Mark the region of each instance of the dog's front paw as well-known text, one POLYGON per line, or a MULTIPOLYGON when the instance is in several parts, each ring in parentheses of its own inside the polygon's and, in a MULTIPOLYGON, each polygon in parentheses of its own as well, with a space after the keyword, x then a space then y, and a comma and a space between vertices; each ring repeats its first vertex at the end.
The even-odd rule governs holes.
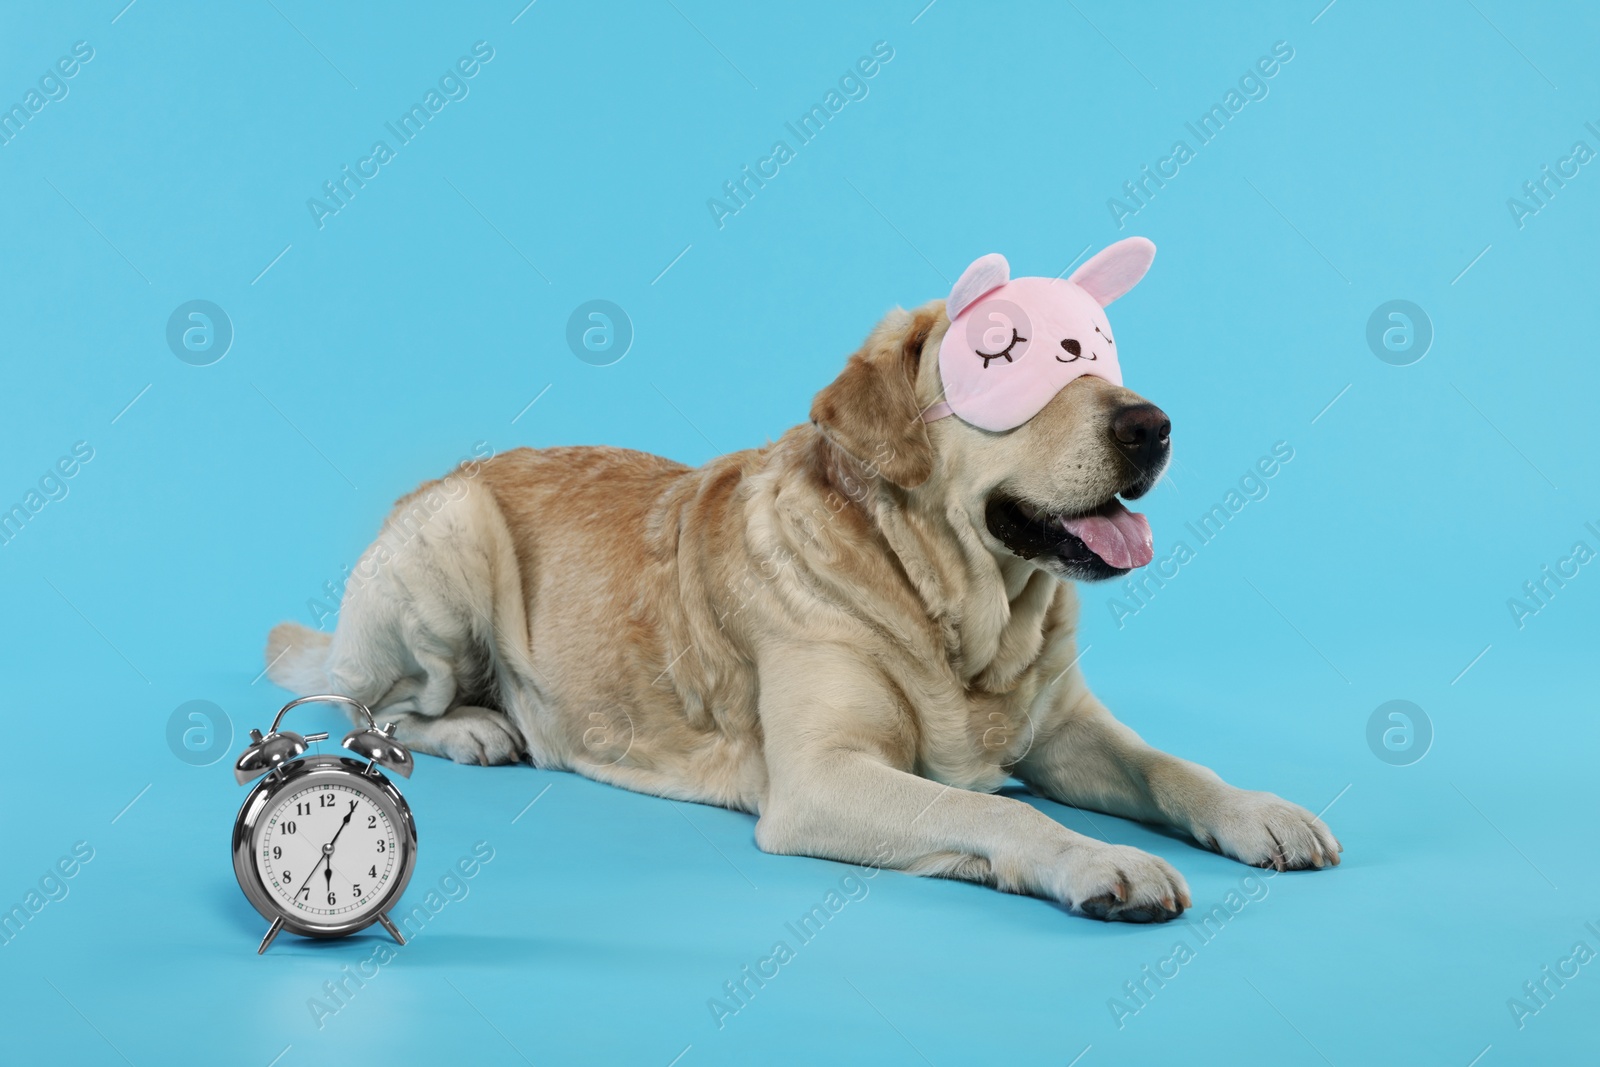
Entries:
POLYGON ((1194 834, 1202 845, 1255 867, 1273 867, 1280 871, 1316 868, 1339 864, 1342 847, 1324 822, 1305 809, 1270 793, 1232 790, 1194 834))
POLYGON ((1072 850, 1067 856, 1064 901, 1073 911, 1096 919, 1140 923, 1163 922, 1176 917, 1192 904, 1185 879, 1165 860, 1131 847, 1098 843, 1094 845, 1072 850))

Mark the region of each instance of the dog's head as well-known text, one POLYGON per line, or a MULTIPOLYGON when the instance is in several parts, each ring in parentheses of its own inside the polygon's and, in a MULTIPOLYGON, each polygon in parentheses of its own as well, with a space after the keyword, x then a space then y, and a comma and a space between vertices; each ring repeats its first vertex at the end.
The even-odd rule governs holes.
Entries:
POLYGON ((1064 578, 1092 580, 1116 577, 1151 561, 1152 545, 1148 523, 1119 500, 1140 498, 1156 483, 1170 456, 1170 423, 1162 410, 1121 385, 1120 360, 1104 308, 1135 285, 1151 263, 1155 247, 1140 237, 1105 248, 1067 279, 1011 278, 1004 258, 987 255, 967 268, 946 301, 888 315, 837 379, 815 398, 811 418, 826 438, 864 469, 950 520, 969 525, 993 555, 1018 557, 1064 578))

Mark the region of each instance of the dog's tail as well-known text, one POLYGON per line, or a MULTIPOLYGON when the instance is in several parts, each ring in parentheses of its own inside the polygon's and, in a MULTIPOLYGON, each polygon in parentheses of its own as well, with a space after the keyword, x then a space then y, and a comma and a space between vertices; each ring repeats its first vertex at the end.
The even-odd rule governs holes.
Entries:
POLYGON ((295 622, 285 622, 277 625, 270 632, 265 653, 267 662, 266 672, 269 679, 284 689, 302 695, 329 691, 331 684, 328 663, 333 635, 314 630, 295 622))

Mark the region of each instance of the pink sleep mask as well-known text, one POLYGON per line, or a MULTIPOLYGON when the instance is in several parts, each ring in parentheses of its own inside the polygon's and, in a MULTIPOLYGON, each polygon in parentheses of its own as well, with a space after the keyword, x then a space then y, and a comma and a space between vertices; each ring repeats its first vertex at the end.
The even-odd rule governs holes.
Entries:
POLYGON ((1131 237, 1112 244, 1089 259, 1067 279, 1036 277, 1010 278, 1008 261, 996 252, 979 258, 965 270, 947 298, 946 311, 951 324, 940 346, 939 365, 945 399, 924 411, 924 421, 931 422, 953 413, 971 425, 990 431, 1012 430, 1031 419, 1071 380, 1092 374, 1120 386, 1122 378, 1116 347, 1103 309, 1132 288, 1145 275, 1155 255, 1155 244, 1142 237, 1131 237))

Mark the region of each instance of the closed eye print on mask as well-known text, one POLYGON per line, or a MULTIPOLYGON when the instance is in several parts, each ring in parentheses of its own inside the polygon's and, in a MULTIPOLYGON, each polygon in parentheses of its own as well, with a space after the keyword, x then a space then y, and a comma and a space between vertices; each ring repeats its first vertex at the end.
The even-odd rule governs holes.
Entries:
POLYGON ((1070 338, 1060 341, 1061 346, 1067 353, 1070 358, 1063 358, 1059 354, 1055 357, 1059 362, 1068 363, 1074 362, 1080 359, 1096 360, 1097 356, 1092 353, 1087 356, 1083 355, 1081 344, 1075 339, 1070 338))
MULTIPOLYGON (((1061 346, 1068 354, 1069 358, 1064 359, 1059 355, 1055 357, 1059 362, 1070 363, 1082 359, 1093 361, 1098 359, 1097 354, 1092 352, 1085 357, 1082 352, 1082 345, 1075 339, 1069 338, 1061 341, 1061 346)), ((1096 326, 1095 331, 1101 338, 1114 347, 1114 342, 1096 326)))
POLYGON ((987 353, 979 349, 974 349, 974 353, 984 360, 983 366, 986 370, 991 360, 1003 358, 1009 363, 1014 361, 1011 354, 1019 343, 1026 343, 1028 339, 1020 336, 1017 330, 1013 327, 1011 331, 1011 341, 1000 351, 992 353, 987 353))

